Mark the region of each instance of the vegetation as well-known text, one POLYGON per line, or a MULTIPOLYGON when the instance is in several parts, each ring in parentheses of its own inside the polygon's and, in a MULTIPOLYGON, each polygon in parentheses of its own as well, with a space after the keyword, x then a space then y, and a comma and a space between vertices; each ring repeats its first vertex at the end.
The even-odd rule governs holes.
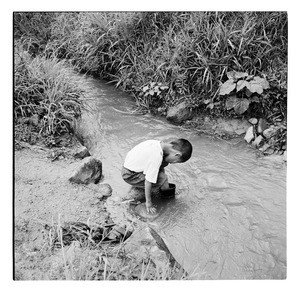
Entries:
POLYGON ((15 50, 15 71, 14 80, 15 84, 14 99, 14 118, 17 124, 17 135, 19 140, 31 141, 34 134, 49 138, 72 132, 75 121, 80 116, 83 106, 82 99, 88 95, 88 88, 83 78, 76 76, 65 60, 59 60, 54 56, 47 58, 43 55, 39 55, 33 58, 25 51, 21 48, 15 50), (24 136, 24 132, 29 126, 32 134, 28 136, 24 136))
MULTIPOLYGON (((47 145, 55 144, 55 137, 72 131, 74 122, 81 115, 82 101, 88 94, 89 90, 85 81, 74 74, 74 70, 107 80, 122 90, 133 95, 139 107, 144 110, 156 110, 160 108, 160 113, 166 112, 168 108, 184 100, 189 107, 212 116, 224 116, 244 118, 265 118, 269 125, 275 125, 274 132, 268 144, 281 153, 286 149, 287 94, 287 12, 142 12, 56 13, 20 12, 14 14, 14 115, 16 139, 34 143, 43 136, 47 145)), ((68 262, 64 262, 55 278, 62 279, 171 279, 173 271, 168 268, 152 273, 150 259, 137 263, 123 254, 121 245, 115 246, 99 245, 93 246, 91 242, 86 242, 81 247, 80 256, 68 262), (86 256, 89 251, 94 251, 97 256, 88 261, 86 256)), ((49 242, 47 253, 52 256, 50 252, 53 242, 49 242)))
POLYGON ((101 12, 97 13, 16 13, 14 18, 15 38, 23 41, 22 48, 33 57, 38 56, 44 61, 49 58, 66 59, 79 70, 110 81, 121 89, 132 94, 136 99, 138 106, 147 110, 161 108, 165 111, 171 106, 184 100, 190 108, 196 108, 203 111, 207 111, 209 115, 266 118, 269 124, 281 122, 286 123, 287 91, 287 13, 283 12, 128 12, 124 13, 101 12), (230 111, 227 106, 234 101, 220 91, 230 72, 240 72, 254 77, 252 81, 265 79, 269 86, 261 92, 252 92, 252 96, 243 96, 243 104, 239 110, 230 111))
MULTIPOLYGON (((176 280, 187 279, 187 275, 176 263, 163 265, 156 265, 151 254, 146 254, 142 257, 138 258, 136 256, 125 251, 126 242, 124 240, 126 236, 119 242, 109 239, 111 231, 104 236, 99 237, 83 223, 79 222, 73 222, 61 226, 60 223, 49 226, 45 225, 45 230, 42 249, 37 252, 30 253, 30 266, 31 270, 38 270, 38 272, 31 274, 31 280, 39 280, 43 279, 54 280, 176 280)), ((20 268, 16 276, 16 280, 25 280, 20 268)), ((28 251, 19 247, 18 252, 28 256, 28 251)), ((94 231, 98 232, 97 227, 94 231)))

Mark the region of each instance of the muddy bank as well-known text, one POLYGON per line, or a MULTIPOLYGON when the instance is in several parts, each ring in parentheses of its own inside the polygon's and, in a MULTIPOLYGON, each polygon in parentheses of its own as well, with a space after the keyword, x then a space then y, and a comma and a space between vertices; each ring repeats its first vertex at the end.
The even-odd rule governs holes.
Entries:
MULTIPOLYGON (((14 251, 15 258, 14 269, 14 276, 16 280, 95 279, 125 279, 158 279, 164 277, 173 277, 177 279, 184 276, 178 267, 170 264, 170 255, 158 246, 146 225, 141 222, 137 223, 137 218, 127 215, 116 225, 113 219, 112 209, 120 216, 120 211, 129 206, 119 203, 110 203, 108 212, 106 203, 107 199, 101 187, 102 183, 88 185, 72 183, 68 180, 81 163, 80 159, 76 159, 72 156, 79 145, 70 148, 66 147, 54 150, 38 146, 27 145, 23 143, 24 148, 15 152, 15 160, 14 251), (59 226, 69 226, 71 222, 91 227, 103 226, 118 226, 122 223, 130 234, 135 231, 127 240, 115 244, 103 241, 95 245, 90 242, 85 238, 83 241, 72 239, 68 242, 64 240, 64 245, 55 246, 53 237, 59 226), (142 272, 147 266, 149 273, 142 272), (55 157, 55 152, 61 153, 55 157), (107 270, 104 274, 103 266, 107 270)), ((108 237, 113 238, 112 232, 108 237)))

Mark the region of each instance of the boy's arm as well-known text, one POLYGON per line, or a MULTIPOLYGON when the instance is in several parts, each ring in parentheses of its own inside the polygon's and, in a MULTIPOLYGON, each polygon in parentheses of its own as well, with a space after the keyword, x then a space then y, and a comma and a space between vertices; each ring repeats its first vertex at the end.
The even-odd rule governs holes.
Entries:
POLYGON ((152 205, 151 196, 152 183, 146 180, 145 181, 145 190, 146 206, 147 212, 152 213, 152 214, 156 213, 156 208, 152 205))

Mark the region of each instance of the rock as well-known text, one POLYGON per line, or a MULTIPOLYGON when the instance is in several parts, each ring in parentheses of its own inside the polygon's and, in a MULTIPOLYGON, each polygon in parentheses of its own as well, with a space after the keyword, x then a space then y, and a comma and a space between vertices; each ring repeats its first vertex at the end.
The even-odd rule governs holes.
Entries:
POLYGON ((186 120, 188 120, 192 118, 193 117, 193 113, 187 106, 185 102, 182 102, 177 105, 172 107, 171 107, 168 109, 166 119, 172 122, 179 124, 186 120))
POLYGON ((165 111, 162 107, 159 107, 157 110, 157 112, 159 115, 163 115, 165 111))
POLYGON ((267 124, 265 119, 260 118, 258 123, 257 130, 258 133, 261 134, 263 133, 266 128, 267 130, 267 124))
POLYGON ((253 141, 253 146, 258 147, 262 145, 263 141, 264 138, 260 135, 253 141))
POLYGON ((264 151, 265 154, 270 155, 274 153, 274 149, 270 147, 264 151))
POLYGON ((253 125, 256 125, 258 122, 259 121, 255 118, 251 118, 250 120, 249 118, 249 122, 253 125))
POLYGON ((264 130, 263 133, 264 137, 267 139, 269 139, 276 134, 277 130, 278 129, 273 126, 272 126, 269 128, 264 130))
POLYGON ((247 132, 247 131, 251 125, 251 123, 250 123, 246 120, 239 120, 239 123, 236 130, 235 131, 236 134, 241 135, 247 132))
POLYGON ((265 152, 269 147, 270 149, 270 145, 268 143, 264 144, 261 148, 259 148, 260 151, 265 152))
POLYGON ((247 131, 244 129, 239 129, 235 130, 235 132, 237 135, 241 135, 245 133, 247 131))
POLYGON ((119 240, 121 236, 120 233, 119 233, 116 231, 112 229, 109 233, 107 237, 109 239, 113 241, 115 241, 119 240))
MULTIPOLYGON (((141 225, 136 229, 135 229, 132 235, 126 240, 123 248, 126 254, 138 259, 146 259, 150 258, 153 263, 157 266, 155 267, 154 272, 157 271, 157 267, 167 267, 170 261, 171 256, 168 251, 163 250, 160 248, 158 248, 156 240, 153 237, 150 232, 150 228, 147 226, 141 225)), ((149 265, 149 269, 151 270, 153 266, 149 265)))
POLYGON ((99 160, 93 157, 88 157, 84 159, 81 165, 77 171, 75 171, 73 175, 69 178, 69 181, 76 183, 83 184, 88 184, 92 182, 96 184, 100 181, 102 173, 102 162, 99 160))
POLYGON ((284 159, 282 160, 286 162, 287 160, 287 151, 284 151, 282 159, 284 159))
POLYGON ((254 140, 254 127, 252 126, 250 127, 249 127, 244 138, 248 144, 249 143, 253 140, 254 140))
POLYGON ((73 156, 75 157, 73 158, 78 158, 82 159, 86 157, 91 156, 88 150, 85 146, 80 147, 76 152, 75 152, 73 156))
POLYGON ((101 194, 102 195, 105 197, 108 197, 112 195, 112 188, 109 184, 105 183, 106 184, 99 184, 98 190, 101 194))

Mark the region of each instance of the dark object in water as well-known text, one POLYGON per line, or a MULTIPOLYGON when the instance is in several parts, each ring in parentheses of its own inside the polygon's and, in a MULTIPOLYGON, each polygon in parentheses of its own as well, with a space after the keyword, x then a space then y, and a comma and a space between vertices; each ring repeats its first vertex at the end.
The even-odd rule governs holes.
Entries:
POLYGON ((161 198, 164 199, 174 198, 175 196, 176 185, 171 183, 169 183, 169 189, 165 190, 161 190, 161 198))

